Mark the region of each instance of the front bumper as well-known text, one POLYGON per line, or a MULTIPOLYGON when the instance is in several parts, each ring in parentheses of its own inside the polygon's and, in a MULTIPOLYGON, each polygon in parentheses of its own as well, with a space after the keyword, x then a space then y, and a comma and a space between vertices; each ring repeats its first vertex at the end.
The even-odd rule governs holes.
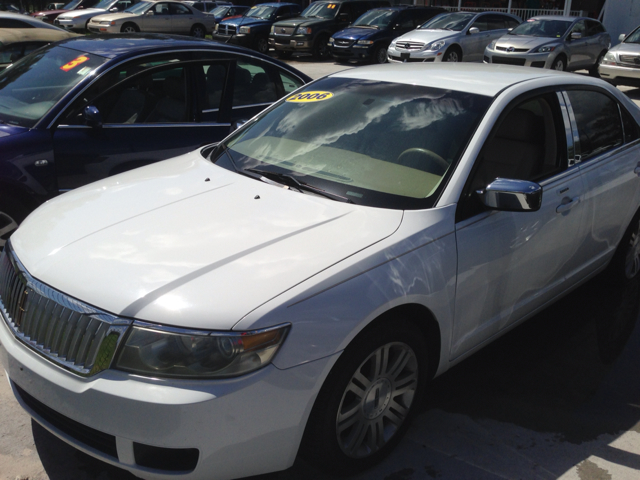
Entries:
POLYGON ((212 35, 212 39, 222 42, 246 47, 251 48, 253 44, 254 38, 253 34, 239 34, 227 35, 221 34, 214 32, 212 35))
POLYGON ((84 31, 85 29, 86 21, 84 21, 73 19, 67 19, 55 18, 54 25, 69 31, 84 31))
POLYGON ((367 60, 372 58, 373 54, 373 45, 359 45, 355 44, 348 47, 340 47, 333 45, 330 46, 330 50, 334 58, 344 60, 367 60))
POLYGON ((390 63, 429 62, 442 61, 443 55, 446 50, 446 47, 437 51, 423 50, 408 50, 396 49, 395 47, 389 46, 387 53, 387 58, 390 63))
POLYGON ((504 51, 490 50, 487 47, 484 54, 484 63, 504 64, 511 65, 527 66, 537 68, 550 68, 556 56, 555 54, 545 53, 512 53, 504 51))
POLYGON ((11 381, 12 389, 21 406, 39 423, 63 440, 84 452, 143 478, 152 479, 224 480, 281 470, 291 466, 295 458, 308 416, 319 387, 338 355, 285 370, 270 365, 250 375, 228 380, 206 381, 143 378, 108 369, 92 378, 82 378, 56 366, 16 340, 0 318, 0 361, 11 381))
POLYGON ((629 67, 617 65, 607 65, 599 64, 598 71, 601 78, 614 85, 625 85, 635 87, 640 87, 640 67, 629 67))
POLYGON ((285 51, 309 53, 313 51, 314 40, 310 36, 303 35, 291 36, 269 35, 269 45, 277 51, 285 51))
POLYGON ((92 33, 120 33, 121 25, 117 25, 113 26, 109 25, 104 25, 89 23, 88 27, 88 31, 92 33))

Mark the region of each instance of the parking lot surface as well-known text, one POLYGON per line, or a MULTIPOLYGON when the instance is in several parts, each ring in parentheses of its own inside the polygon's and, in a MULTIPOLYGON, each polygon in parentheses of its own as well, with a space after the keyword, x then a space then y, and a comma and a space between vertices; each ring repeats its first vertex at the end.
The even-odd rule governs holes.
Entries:
MULTIPOLYGON (((640 332, 637 326, 640 310, 640 282, 634 282, 623 288, 616 288, 598 276, 546 311, 538 315, 432 382, 422 411, 397 449, 378 467, 351 479, 401 480, 408 479, 488 479, 637 480, 640 476, 640 332)), ((124 480, 136 478, 126 472, 98 461, 73 449, 31 420, 17 404, 6 381, 0 381, 0 480, 52 480, 75 479, 124 480)), ((290 470, 251 478, 257 480, 330 479, 299 460, 290 470)), ((317 63, 303 57, 288 62, 314 78, 352 66, 325 62, 317 63)), ((638 103, 640 90, 626 89, 630 97, 638 103)))

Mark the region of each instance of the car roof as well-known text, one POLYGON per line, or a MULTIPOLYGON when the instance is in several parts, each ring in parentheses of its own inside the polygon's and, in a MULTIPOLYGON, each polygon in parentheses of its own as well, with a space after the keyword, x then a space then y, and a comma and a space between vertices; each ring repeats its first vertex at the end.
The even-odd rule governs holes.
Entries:
POLYGON ((177 35, 156 34, 150 33, 138 34, 105 34, 76 37, 61 41, 57 45, 91 54, 98 55, 110 59, 136 53, 141 53, 149 51, 172 49, 187 49, 191 48, 214 49, 224 52, 249 52, 253 55, 262 56, 256 52, 249 51, 245 48, 210 40, 177 35))
POLYGON ((493 97, 506 88, 525 81, 560 75, 565 75, 568 80, 576 75, 552 70, 494 64, 458 63, 420 63, 389 64, 373 66, 364 66, 357 68, 338 72, 328 76, 406 84, 460 91, 493 97))
POLYGON ((556 15, 546 15, 544 16, 534 16, 529 20, 558 20, 569 21, 573 22, 577 20, 587 19, 597 21, 599 20, 593 18, 587 17, 568 16, 556 15))

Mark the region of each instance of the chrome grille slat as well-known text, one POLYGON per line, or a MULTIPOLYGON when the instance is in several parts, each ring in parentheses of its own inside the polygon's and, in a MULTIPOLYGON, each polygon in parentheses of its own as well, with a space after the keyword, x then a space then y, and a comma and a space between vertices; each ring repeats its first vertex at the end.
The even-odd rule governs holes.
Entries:
POLYGON ((124 334, 133 320, 122 319, 92 307, 47 286, 32 278, 13 253, 9 241, 0 257, 0 316, 9 327, 16 338, 53 362, 80 375, 86 376, 93 375, 108 367, 124 334), (94 365, 99 352, 101 360, 99 365, 94 365), (108 336, 111 337, 102 349, 103 342, 108 336))

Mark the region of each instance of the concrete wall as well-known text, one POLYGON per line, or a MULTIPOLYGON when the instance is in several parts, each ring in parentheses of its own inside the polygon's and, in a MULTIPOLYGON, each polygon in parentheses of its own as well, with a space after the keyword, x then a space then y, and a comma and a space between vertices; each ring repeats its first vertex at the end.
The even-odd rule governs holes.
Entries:
POLYGON ((640 0, 606 0, 603 22, 606 29, 611 34, 612 46, 619 44, 618 37, 621 33, 628 34, 640 24, 640 0))

